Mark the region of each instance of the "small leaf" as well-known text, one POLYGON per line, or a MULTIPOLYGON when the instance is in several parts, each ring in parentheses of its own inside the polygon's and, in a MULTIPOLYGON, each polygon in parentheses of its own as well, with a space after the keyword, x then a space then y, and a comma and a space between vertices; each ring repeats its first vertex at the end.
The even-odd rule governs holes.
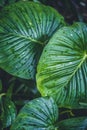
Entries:
POLYGON ((11 100, 6 97, 2 97, 2 100, 0 105, 1 113, 0 119, 2 124, 3 128, 5 128, 11 125, 15 119, 16 115, 16 109, 14 104, 11 100))
POLYGON ((23 107, 19 114, 18 115, 16 119, 11 128, 11 130, 54 130, 56 128, 56 124, 58 117, 58 108, 53 99, 52 98, 48 99, 50 98, 39 98, 35 99, 31 101, 23 107))
POLYGON ((87 117, 80 117, 76 118, 73 118, 64 120, 58 123, 59 127, 59 130, 87 130, 87 117))
POLYGON ((57 11, 50 7, 45 6, 41 4, 33 2, 29 2, 25 1, 26 2, 18 2, 7 7, 3 9, 1 13, 0 14, 0 56, 0 67, 9 73, 15 76, 26 79, 31 79, 35 78, 36 68, 38 61, 44 46, 45 46, 55 31, 65 24, 63 17, 59 14, 58 15, 57 11))

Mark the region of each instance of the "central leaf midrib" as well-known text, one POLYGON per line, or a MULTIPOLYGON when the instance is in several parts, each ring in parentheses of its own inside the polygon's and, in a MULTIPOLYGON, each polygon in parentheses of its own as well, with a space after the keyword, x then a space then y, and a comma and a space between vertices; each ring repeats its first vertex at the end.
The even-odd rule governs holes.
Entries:
POLYGON ((81 61, 74 72, 72 74, 66 84, 66 85, 63 86, 66 86, 70 81, 73 76, 74 76, 77 71, 81 66, 87 57, 87 54, 85 54, 81 61))
MULTIPOLYGON (((38 44, 43 45, 43 42, 39 41, 34 39, 29 36, 26 35, 26 36, 19 34, 9 33, 9 34, 14 36, 23 38, 31 41, 35 43, 40 43, 38 44)), ((44 40, 44 42, 45 42, 45 41, 44 40)))

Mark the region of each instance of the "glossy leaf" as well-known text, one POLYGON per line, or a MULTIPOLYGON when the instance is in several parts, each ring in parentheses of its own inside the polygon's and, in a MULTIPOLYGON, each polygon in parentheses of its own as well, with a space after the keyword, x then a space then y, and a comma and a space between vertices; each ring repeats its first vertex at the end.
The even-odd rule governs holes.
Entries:
POLYGON ((9 73, 15 76, 21 77, 22 78, 29 79, 34 78, 36 70, 36 66, 39 58, 43 49, 44 45, 48 42, 50 38, 57 29, 64 25, 64 21, 63 17, 59 14, 58 15, 57 11, 50 7, 48 7, 38 3, 30 2, 24 1, 26 2, 20 2, 11 5, 2 10, 0 14, 1 19, 0 20, 0 67, 9 73))
POLYGON ((79 117, 77 118, 73 118, 65 120, 62 121, 58 123, 59 129, 60 130, 87 130, 87 117, 79 117))
POLYGON ((56 126, 56 122, 58 118, 58 108, 53 99, 51 98, 39 98, 35 99, 31 101, 23 107, 19 114, 18 115, 16 119, 11 128, 11 130, 55 130, 56 126))
POLYGON ((5 128, 11 125, 15 119, 16 115, 16 109, 14 104, 11 100, 6 97, 4 98, 3 96, 2 99, 0 103, 0 108, 1 114, 0 118, 2 125, 3 128, 5 128))
POLYGON ((60 107, 77 108, 87 108, 87 105, 85 105, 87 102, 87 25, 83 23, 75 23, 73 26, 69 27, 64 27, 54 34, 54 35, 45 48, 40 59, 39 64, 37 70, 37 85, 39 90, 43 96, 52 96, 60 107))

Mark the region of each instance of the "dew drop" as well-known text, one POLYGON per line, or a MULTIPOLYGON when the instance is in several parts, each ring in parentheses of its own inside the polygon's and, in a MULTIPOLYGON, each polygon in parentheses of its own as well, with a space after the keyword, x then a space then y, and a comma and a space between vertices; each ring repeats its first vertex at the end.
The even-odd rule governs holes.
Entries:
POLYGON ((69 34, 72 36, 73 38, 73 34, 69 34))
POLYGON ((18 69, 18 66, 15 66, 16 69, 18 69))
POLYGON ((73 64, 71 63, 73 62, 69 62, 69 65, 73 64))
POLYGON ((11 108, 10 104, 8 107, 11 108))
POLYGON ((22 55, 26 54, 24 53, 26 52, 22 52, 22 55))
POLYGON ((39 98, 38 100, 37 98, 37 102, 40 102, 39 98))

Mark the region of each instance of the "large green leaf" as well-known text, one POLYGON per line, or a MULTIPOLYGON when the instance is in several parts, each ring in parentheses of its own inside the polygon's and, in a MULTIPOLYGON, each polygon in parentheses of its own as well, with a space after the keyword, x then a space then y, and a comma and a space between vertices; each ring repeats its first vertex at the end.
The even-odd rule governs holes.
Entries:
POLYGON ((77 108, 87 108, 87 64, 87 25, 83 23, 75 23, 75 24, 69 27, 64 27, 54 34, 54 35, 45 48, 41 57, 37 70, 37 85, 39 90, 43 96, 48 96, 46 95, 52 96, 59 105, 60 107, 77 108))
POLYGON ((42 51, 44 46, 49 40, 53 33, 62 26, 64 25, 64 21, 63 17, 59 14, 58 15, 57 11, 50 7, 45 6, 41 4, 32 2, 26 2, 19 2, 11 5, 2 10, 0 14, 0 58, 0 67, 11 74, 12 74, 19 77, 27 79, 32 78, 34 78, 35 74, 36 68, 37 63, 42 51))
POLYGON ((36 99, 35 99, 31 101, 23 107, 19 114, 18 115, 16 119, 11 128, 11 130, 56 130, 56 124, 58 117, 58 108, 53 99, 51 98, 38 98, 36 99))
POLYGON ((0 129, 2 124, 2 128, 5 128, 12 124, 15 119, 16 115, 16 108, 14 104, 10 99, 6 97, 2 97, 2 99, 0 101, 0 112, 1 110, 0 119, 1 122, 0 129))
POLYGON ((79 117, 77 118, 73 118, 65 120, 62 121, 58 123, 59 129, 60 130, 87 130, 87 117, 79 117))

